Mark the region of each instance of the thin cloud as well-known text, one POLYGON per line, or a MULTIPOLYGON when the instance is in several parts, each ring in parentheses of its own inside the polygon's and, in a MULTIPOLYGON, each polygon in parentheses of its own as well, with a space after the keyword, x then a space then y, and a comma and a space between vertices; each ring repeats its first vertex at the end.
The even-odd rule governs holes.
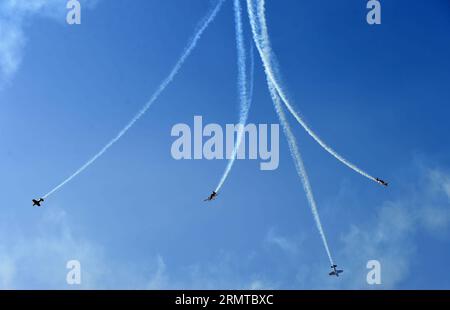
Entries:
POLYGON ((297 254, 299 251, 299 246, 298 242, 296 242, 290 239, 280 235, 273 228, 271 229, 270 229, 266 237, 266 241, 268 245, 272 245, 277 247, 283 251, 284 251, 291 254, 297 254))
MULTIPOLYGON (((27 38, 26 33, 27 26, 32 23, 32 20, 37 17, 43 18, 47 18, 64 23, 66 19, 66 15, 67 11, 66 6, 67 2, 59 0, 4 0, 0 5, 0 88, 11 80, 15 73, 18 71, 23 59, 23 51, 26 45, 27 38)), ((99 0, 80 0, 82 8, 91 9, 97 4, 99 0)))
POLYGON ((163 257, 159 254, 156 259, 155 268, 156 269, 153 275, 152 275, 148 285, 147 286, 148 289, 153 290, 158 289, 162 289, 169 286, 169 282, 166 268, 166 264, 163 257))
MULTIPOLYGON (((336 281, 329 276, 322 263, 304 264, 302 257, 308 246, 303 238, 281 235, 272 227, 262 241, 246 254, 242 253, 238 254, 223 250, 218 257, 207 264, 195 264, 184 266, 167 266, 162 257, 159 257, 151 274, 149 288, 166 289, 250 289, 254 290, 280 288, 315 289, 391 289, 401 288, 411 275, 410 270, 421 261, 417 261, 418 245, 416 240, 419 235, 431 238, 438 236, 446 238, 446 232, 450 227, 450 207, 446 190, 450 174, 442 170, 424 169, 419 171, 416 183, 400 194, 398 198, 382 203, 367 221, 356 223, 340 236, 340 248, 336 255, 345 270, 344 275, 336 281), (292 268, 291 275, 287 277, 273 273, 269 275, 263 270, 248 272, 243 272, 255 264, 257 259, 264 256, 263 251, 281 251, 288 260, 299 261, 298 265, 287 264, 281 269, 292 268), (382 286, 369 286, 366 281, 368 270, 366 266, 367 262, 374 259, 380 261, 382 268, 382 286), (176 274, 182 274, 176 278, 176 274)), ((277 264, 284 264, 278 257, 277 264)))
MULTIPOLYGON (((408 280, 411 275, 410 271, 414 265, 421 264, 417 261, 418 245, 416 241, 418 236, 432 238, 437 236, 447 238, 447 232, 450 227, 450 207, 447 190, 450 174, 444 171, 429 168, 420 171, 416 183, 394 200, 384 202, 375 213, 370 216, 370 220, 353 225, 349 230, 341 236, 341 248, 337 255, 345 268, 345 275, 340 281, 334 282, 327 281, 326 276, 312 279, 312 285, 316 288, 323 288, 366 289, 370 288, 393 289, 401 287, 408 280), (366 263, 370 260, 379 260, 382 267, 382 286, 369 286, 366 281, 367 270, 366 263)), ((302 279, 307 283, 308 279, 302 279)))
POLYGON ((22 59, 22 50, 25 44, 25 40, 22 29, 17 23, 13 22, 9 22, 1 19, 0 16, 0 85, 4 84, 7 81, 11 78, 13 74, 17 71, 22 59))
POLYGON ((109 273, 103 267, 103 256, 99 246, 87 240, 76 237, 69 225, 65 211, 54 209, 45 213, 36 223, 32 230, 32 235, 26 234, 19 228, 3 225, 0 241, 1 245, 0 250, 0 289, 54 289, 69 288, 65 281, 67 272, 66 263, 70 260, 75 259, 81 261, 82 271, 82 284, 79 288, 94 288, 102 285, 101 280, 109 273), (10 235, 14 235, 14 243, 9 239, 10 235))

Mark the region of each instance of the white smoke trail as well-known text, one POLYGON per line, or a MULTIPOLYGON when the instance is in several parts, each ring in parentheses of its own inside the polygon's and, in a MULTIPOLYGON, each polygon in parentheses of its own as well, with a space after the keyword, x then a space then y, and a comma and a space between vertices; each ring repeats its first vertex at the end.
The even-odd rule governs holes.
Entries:
POLYGON ((248 12, 253 33, 253 37, 261 58, 268 78, 289 111, 306 131, 320 146, 342 163, 355 171, 373 181, 377 182, 376 178, 359 168, 336 152, 336 151, 325 143, 308 125, 295 110, 285 94, 280 79, 277 75, 278 69, 276 62, 276 58, 272 50, 266 22, 265 11, 265 0, 247 0, 248 12))
POLYGON ((296 141, 287 120, 283 110, 281 101, 271 80, 267 78, 268 87, 281 125, 289 146, 290 152, 292 157, 298 174, 302 182, 316 225, 321 237, 322 241, 330 262, 332 267, 334 264, 328 244, 326 236, 323 229, 317 207, 309 180, 301 155, 296 141))
POLYGON ((172 81, 188 57, 194 49, 204 32, 217 15, 221 8, 225 0, 218 0, 217 4, 202 21, 194 36, 190 40, 181 56, 167 77, 163 81, 150 99, 132 119, 119 133, 96 154, 70 176, 45 195, 44 199, 48 197, 65 185, 95 162, 98 159, 123 136, 146 112, 150 107, 158 98, 165 89, 172 81))
POLYGON ((244 133, 245 126, 247 122, 248 116, 252 101, 253 87, 254 63, 253 46, 251 43, 251 51, 250 55, 251 59, 250 68, 250 88, 247 84, 247 69, 246 52, 243 33, 242 12, 240 0, 234 0, 235 29, 236 35, 236 43, 238 58, 238 84, 240 107, 240 112, 237 136, 233 151, 217 187, 214 192, 218 193, 229 175, 236 159, 237 153, 240 147, 244 133))

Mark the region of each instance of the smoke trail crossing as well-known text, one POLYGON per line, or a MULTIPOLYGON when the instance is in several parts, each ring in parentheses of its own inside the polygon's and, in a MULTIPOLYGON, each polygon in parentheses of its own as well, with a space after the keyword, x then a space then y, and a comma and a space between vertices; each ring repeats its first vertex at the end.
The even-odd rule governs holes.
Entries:
POLYGON ((281 101, 272 82, 267 78, 268 87, 274 104, 275 109, 282 127, 289 146, 290 152, 292 157, 298 174, 302 182, 315 222, 331 265, 332 267, 334 264, 328 244, 326 236, 323 229, 317 207, 307 173, 295 138, 288 123, 282 107, 281 101))
POLYGON ((50 196, 77 176, 90 166, 115 144, 147 111, 160 95, 172 81, 181 68, 185 61, 195 48, 202 35, 204 32, 215 18, 220 10, 225 0, 219 0, 216 5, 207 15, 202 21, 194 36, 190 40, 181 56, 167 77, 163 81, 150 99, 122 130, 96 154, 70 176, 45 195, 44 199, 50 196))
POLYGON ((219 192, 230 173, 236 159, 237 153, 240 147, 244 133, 245 126, 247 122, 248 116, 252 101, 253 88, 254 64, 253 46, 251 43, 250 64, 250 88, 247 84, 247 67, 246 52, 243 33, 242 12, 240 0, 234 0, 235 31, 236 33, 236 45, 238 57, 238 84, 240 107, 240 113, 237 136, 233 151, 223 174, 215 191, 217 193, 219 192))
POLYGON ((272 50, 270 42, 265 14, 265 0, 247 0, 248 13, 253 34, 253 37, 263 63, 266 74, 281 99, 289 111, 306 131, 320 146, 342 163, 358 173, 373 181, 378 182, 375 177, 372 176, 347 160, 328 145, 316 134, 295 110, 286 96, 276 73, 278 73, 278 67, 276 63, 276 58, 272 50))

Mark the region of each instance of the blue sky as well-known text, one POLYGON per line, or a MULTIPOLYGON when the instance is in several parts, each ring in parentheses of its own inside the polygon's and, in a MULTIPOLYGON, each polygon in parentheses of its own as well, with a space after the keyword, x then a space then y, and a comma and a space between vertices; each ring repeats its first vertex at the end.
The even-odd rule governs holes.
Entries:
MULTIPOLYGON (((82 269, 82 288, 254 288, 309 289, 313 288, 450 289, 450 280, 442 275, 450 258, 450 169, 448 135, 450 64, 450 6, 447 0, 419 1, 382 1, 382 25, 370 27, 366 22, 366 1, 328 1, 267 0, 267 16, 271 39, 290 98, 316 132, 344 156, 376 176, 386 178, 392 185, 387 189, 372 183, 339 164, 319 147, 290 117, 302 152, 334 259, 346 271, 341 279, 328 278, 329 264, 284 139, 280 143, 280 167, 274 171, 259 171, 259 161, 238 160, 217 201, 207 207, 201 201, 215 187, 225 167, 226 161, 175 161, 170 155, 172 126, 178 123, 192 124, 194 115, 202 115, 205 123, 229 124, 238 121, 237 75, 232 2, 228 0, 176 78, 146 115, 100 160, 47 200, 43 209, 31 208, 30 199, 43 195, 78 168, 120 130, 145 103, 175 63, 200 20, 212 6, 210 1, 85 0, 82 4, 82 25, 70 26, 65 23, 65 1, 38 1, 35 7, 20 6, 27 1, 16 1, 16 6, 8 7, 9 0, 0 0, 0 185, 2 200, 0 219, 0 288, 71 288, 65 283, 67 260, 79 259, 82 269), (382 263, 382 286, 373 287, 366 285, 366 262, 375 258, 382 263)), ((255 123, 277 123, 261 66, 257 57, 254 100, 248 121, 255 123)), ((248 20, 244 14, 246 41, 250 43, 248 20)))

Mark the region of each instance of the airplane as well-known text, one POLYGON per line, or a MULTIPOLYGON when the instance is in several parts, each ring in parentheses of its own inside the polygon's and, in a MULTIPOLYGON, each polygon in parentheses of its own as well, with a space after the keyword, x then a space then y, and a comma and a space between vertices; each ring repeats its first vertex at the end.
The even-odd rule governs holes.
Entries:
POLYGON ((206 199, 204 200, 205 202, 208 201, 212 201, 216 199, 218 195, 214 190, 211 195, 206 199))
POLYGON ((377 178, 376 179, 376 180, 379 184, 387 187, 388 185, 389 184, 381 179, 377 178))
POLYGON ((333 271, 329 273, 330 276, 334 276, 339 277, 339 274, 343 273, 343 270, 337 270, 337 265, 335 265, 331 266, 331 267, 333 271))
POLYGON ((36 206, 41 207, 41 203, 45 201, 43 200, 45 199, 41 198, 38 200, 34 199, 32 200, 33 204, 33 206, 36 206))

